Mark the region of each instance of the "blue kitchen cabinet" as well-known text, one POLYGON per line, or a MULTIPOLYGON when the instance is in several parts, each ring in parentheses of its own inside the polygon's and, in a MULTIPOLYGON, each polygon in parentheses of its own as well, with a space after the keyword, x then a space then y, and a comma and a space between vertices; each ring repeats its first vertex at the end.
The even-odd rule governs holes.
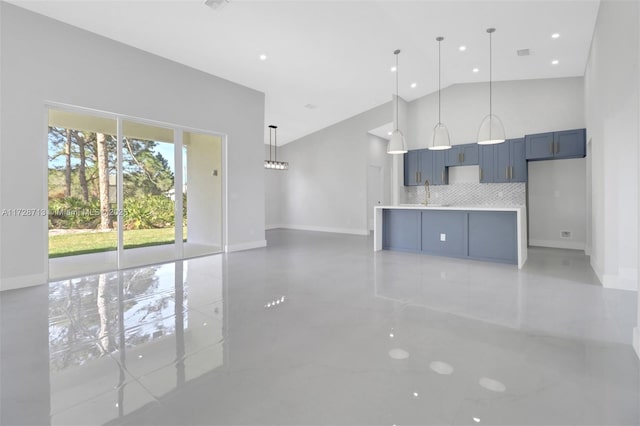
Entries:
POLYGON ((431 178, 429 181, 431 185, 444 185, 448 184, 448 169, 446 166, 447 154, 447 150, 436 150, 430 151, 432 158, 431 169, 429 174, 431 178))
POLYGON ((428 180, 430 184, 433 184, 433 171, 434 151, 426 149, 420 149, 419 152, 419 169, 420 183, 422 186, 425 182, 425 180, 428 180))
POLYGON ((404 186, 414 186, 423 185, 427 179, 431 185, 442 185, 448 183, 448 172, 446 166, 446 152, 424 149, 419 150, 413 150, 404 154, 404 186))
POLYGON ((434 255, 483 260, 506 263, 517 263, 518 255, 518 246, 517 211, 484 211, 421 209, 383 209, 382 249, 416 252, 434 255))
POLYGON ((454 145, 451 149, 444 151, 446 154, 446 166, 458 166, 479 165, 479 147, 477 143, 470 143, 472 144, 454 145))
POLYGON ((559 131, 528 135, 525 136, 526 156, 526 160, 543 160, 573 158, 583 158, 586 154, 586 129, 574 129, 576 130, 559 131))
POLYGON ((495 158, 494 149, 495 145, 478 145, 479 153, 479 183, 493 183, 495 179, 495 158))
POLYGON ((421 211, 417 210, 389 209, 383 210, 383 248, 386 249, 406 251, 421 251, 421 211))
POLYGON ((418 157, 419 151, 415 150, 411 150, 404 154, 404 186, 414 186, 420 184, 419 178, 418 161, 418 157))
POLYGON ((429 254, 459 257, 466 257, 467 253, 467 213, 463 211, 443 211, 431 210, 429 211, 422 211, 422 233, 421 237, 422 247, 422 251, 429 254))
POLYGON ((510 161, 509 182, 528 182, 528 169, 526 157, 525 139, 523 138, 509 140, 510 156, 510 161))
POLYGON ((574 130, 555 132, 554 137, 555 147, 554 158, 558 159, 567 158, 582 158, 586 156, 586 129, 578 129, 574 130))
POLYGON ((479 145, 480 183, 495 183, 526 182, 528 177, 526 160, 525 155, 525 142, 523 138, 511 139, 499 144, 489 145, 479 145))
POLYGON ((515 212, 505 212, 493 211, 489 212, 481 211, 472 211, 468 213, 468 256, 473 259, 486 260, 508 263, 517 263, 518 254, 517 249, 517 220, 515 212))

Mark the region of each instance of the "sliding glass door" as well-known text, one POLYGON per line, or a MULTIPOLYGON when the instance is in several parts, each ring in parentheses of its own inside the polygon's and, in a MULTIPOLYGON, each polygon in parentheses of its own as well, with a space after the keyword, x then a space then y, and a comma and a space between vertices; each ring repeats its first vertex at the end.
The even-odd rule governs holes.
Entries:
POLYGON ((223 138, 218 135, 186 130, 179 127, 120 117, 102 117, 80 112, 51 109, 49 113, 48 133, 49 237, 50 278, 61 278, 80 274, 163 262, 177 259, 221 252, 223 247, 223 138))
POLYGON ((122 155, 123 209, 123 230, 124 266, 132 266, 166 261, 176 258, 176 238, 180 239, 182 232, 176 228, 176 201, 182 199, 182 186, 176 186, 181 177, 176 172, 175 138, 173 129, 126 120, 122 121, 122 155))

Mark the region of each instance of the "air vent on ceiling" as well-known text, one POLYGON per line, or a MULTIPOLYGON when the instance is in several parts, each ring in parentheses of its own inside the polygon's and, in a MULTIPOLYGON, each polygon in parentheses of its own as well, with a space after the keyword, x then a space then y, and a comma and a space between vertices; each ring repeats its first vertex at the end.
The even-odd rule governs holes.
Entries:
POLYGON ((213 9, 217 9, 222 7, 229 3, 230 3, 231 0, 204 0, 204 4, 209 7, 213 9))
POLYGON ((530 50, 528 49, 521 49, 517 50, 517 55, 520 56, 529 56, 530 54, 530 50))

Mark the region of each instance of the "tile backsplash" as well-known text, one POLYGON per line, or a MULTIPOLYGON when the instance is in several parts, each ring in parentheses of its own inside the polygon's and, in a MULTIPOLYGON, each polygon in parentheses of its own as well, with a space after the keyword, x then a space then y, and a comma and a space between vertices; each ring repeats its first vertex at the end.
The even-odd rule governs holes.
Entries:
MULTIPOLYGON (((447 185, 430 186, 430 203, 455 206, 522 206, 526 204, 526 183, 496 183, 492 184, 468 183, 455 183, 447 185)), ((403 203, 410 204, 415 204, 424 203, 425 199, 425 190, 424 186, 412 186, 408 187, 404 187, 404 199, 403 203)))

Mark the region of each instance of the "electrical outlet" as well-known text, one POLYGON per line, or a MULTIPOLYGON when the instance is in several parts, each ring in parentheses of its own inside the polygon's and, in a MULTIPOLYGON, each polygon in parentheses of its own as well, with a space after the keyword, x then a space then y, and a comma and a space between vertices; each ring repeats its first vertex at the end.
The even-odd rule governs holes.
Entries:
POLYGON ((561 231, 561 237, 564 238, 571 238, 571 231, 561 231))
POLYGON ((446 242, 446 235, 445 233, 441 233, 440 236, 440 241, 442 242, 446 242))

